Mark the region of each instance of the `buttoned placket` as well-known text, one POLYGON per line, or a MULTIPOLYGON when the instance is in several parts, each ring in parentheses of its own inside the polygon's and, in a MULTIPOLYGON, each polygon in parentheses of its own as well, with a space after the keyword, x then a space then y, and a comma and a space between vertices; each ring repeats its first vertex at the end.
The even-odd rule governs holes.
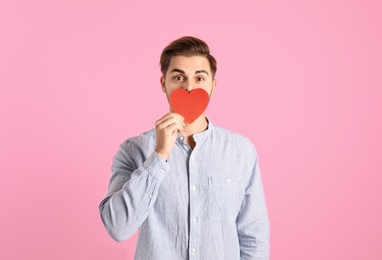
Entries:
MULTIPOLYGON (((199 259, 199 251, 198 253, 200 238, 200 223, 198 213, 199 215, 200 191, 200 177, 198 171, 197 155, 198 153, 198 144, 192 150, 189 145, 185 144, 183 136, 179 134, 178 141, 184 149, 191 153, 188 161, 189 195, 190 211, 189 216, 189 228, 190 226, 189 235, 189 259, 199 259)), ((198 143, 199 134, 193 136, 195 142, 198 143)))
MULTIPOLYGON (((198 214, 199 210, 200 190, 200 186, 198 174, 198 167, 196 158, 198 150, 197 144, 191 153, 189 161, 189 181, 190 189, 189 187, 190 197, 189 195, 190 201, 190 220, 189 251, 189 259, 198 259, 199 235, 199 227, 198 214)), ((194 135, 194 139, 196 143, 197 143, 198 135, 194 135)))

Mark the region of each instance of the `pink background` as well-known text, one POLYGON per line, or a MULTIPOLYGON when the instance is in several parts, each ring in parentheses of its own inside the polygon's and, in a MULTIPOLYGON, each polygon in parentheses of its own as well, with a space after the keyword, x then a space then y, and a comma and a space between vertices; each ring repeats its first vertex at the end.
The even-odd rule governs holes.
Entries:
POLYGON ((218 86, 207 112, 212 122, 249 137, 254 142, 259 154, 271 224, 271 259, 315 260, 330 259, 382 259, 381 159, 382 151, 382 6, 380 1, 234 1, 89 1, 31 1, 13 0, 0 2, 0 190, 1 206, 0 259, 117 259, 134 259, 135 237, 120 244, 109 238, 99 218, 98 205, 105 194, 110 175, 111 160, 121 142, 154 126, 154 121, 168 111, 167 101, 160 89, 158 60, 162 48, 175 38, 185 35, 194 35, 207 41, 218 61, 218 86))

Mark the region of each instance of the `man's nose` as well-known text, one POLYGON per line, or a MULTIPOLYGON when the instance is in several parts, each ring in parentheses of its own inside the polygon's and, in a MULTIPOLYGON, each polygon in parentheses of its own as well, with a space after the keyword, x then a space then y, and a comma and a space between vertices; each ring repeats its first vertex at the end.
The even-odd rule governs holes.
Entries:
POLYGON ((189 92, 191 92, 194 88, 190 81, 186 81, 188 82, 185 82, 185 84, 183 88, 184 89, 188 91, 189 92))

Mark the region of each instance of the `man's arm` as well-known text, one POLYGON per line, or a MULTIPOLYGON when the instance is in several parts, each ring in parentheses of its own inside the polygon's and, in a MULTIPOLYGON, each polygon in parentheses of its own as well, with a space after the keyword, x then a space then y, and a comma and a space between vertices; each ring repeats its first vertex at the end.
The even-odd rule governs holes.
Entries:
POLYGON ((163 161, 154 151, 141 166, 137 168, 134 165, 128 151, 129 143, 125 145, 121 145, 113 160, 112 170, 113 174, 110 181, 107 195, 104 200, 100 203, 99 209, 102 220, 108 232, 113 239, 120 242, 127 239, 137 230, 147 217, 150 209, 155 202, 160 184, 169 168, 168 164, 163 161))
POLYGON ((140 165, 136 165, 137 158, 143 158, 142 152, 138 146, 131 141, 129 141, 122 145, 113 159, 112 173, 107 195, 104 200, 100 203, 99 209, 102 220, 110 236, 117 241, 121 241, 125 240, 133 234, 142 224, 148 216, 150 209, 156 200, 160 184, 166 174, 169 170, 169 166, 165 161, 171 152, 175 143, 177 132, 183 129, 184 123, 184 118, 178 114, 174 113, 168 113, 156 122, 156 144, 155 151, 140 165))
POLYGON ((256 152, 255 153, 255 160, 251 177, 248 184, 243 202, 237 220, 237 226, 240 248, 240 256, 241 260, 253 259, 262 260, 269 260, 269 251, 270 247, 269 243, 270 231, 269 223, 266 206, 263 188, 262 181, 258 164, 256 152))

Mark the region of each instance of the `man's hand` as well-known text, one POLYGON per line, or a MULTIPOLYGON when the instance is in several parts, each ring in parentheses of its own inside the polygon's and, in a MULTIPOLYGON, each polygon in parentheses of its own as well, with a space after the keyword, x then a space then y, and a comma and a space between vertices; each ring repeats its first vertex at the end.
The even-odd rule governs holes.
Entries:
POLYGON ((174 113, 168 113, 158 120, 157 120, 155 124, 156 128, 156 148, 155 150, 162 159, 166 161, 172 150, 176 140, 177 134, 179 131, 183 130, 184 126, 185 126, 184 119, 180 114, 174 113))

